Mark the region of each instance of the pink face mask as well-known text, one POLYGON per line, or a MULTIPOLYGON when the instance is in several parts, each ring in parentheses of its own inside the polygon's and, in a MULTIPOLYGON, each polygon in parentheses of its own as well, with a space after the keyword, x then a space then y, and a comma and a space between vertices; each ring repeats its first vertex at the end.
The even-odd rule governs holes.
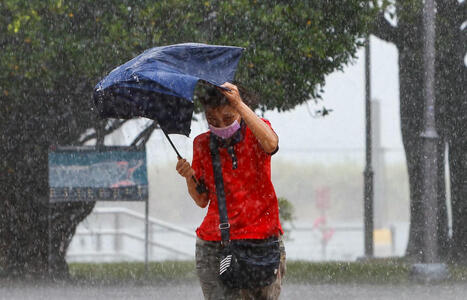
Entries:
POLYGON ((213 134, 220 137, 224 139, 228 139, 229 138, 237 131, 241 128, 241 127, 237 120, 235 120, 232 124, 226 127, 218 128, 220 127, 215 127, 209 124, 208 123, 209 128, 213 134))

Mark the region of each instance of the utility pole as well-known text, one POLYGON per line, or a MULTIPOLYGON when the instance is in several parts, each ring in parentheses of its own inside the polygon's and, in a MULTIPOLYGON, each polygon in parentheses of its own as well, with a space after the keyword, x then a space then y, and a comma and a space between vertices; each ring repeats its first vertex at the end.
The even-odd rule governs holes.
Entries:
POLYGON ((435 116, 435 96, 434 91, 435 69, 435 0, 425 0, 423 13, 424 31, 424 94, 425 100, 424 123, 424 129, 421 135, 423 143, 422 155, 423 169, 423 189, 422 193, 424 222, 423 249, 422 262, 413 266, 412 273, 416 278, 425 281, 433 281, 442 280, 448 277, 447 265, 439 263, 437 224, 438 211, 437 194, 438 189, 437 182, 437 142, 439 137, 436 131, 435 116))
POLYGON ((365 154, 366 160, 364 174, 364 238, 365 258, 370 258, 374 256, 373 242, 374 218, 373 209, 374 199, 373 176, 374 178, 372 163, 372 142, 371 93, 371 74, 370 69, 371 65, 370 56, 370 36, 367 35, 365 43, 365 107, 366 127, 365 125, 366 133, 366 147, 365 154))
POLYGON ((423 16, 425 33, 424 46, 424 94, 425 100, 424 123, 424 130, 421 135, 423 142, 423 172, 424 176, 423 181, 423 196, 425 224, 423 262, 428 263, 433 263, 438 262, 437 232, 436 228, 438 211, 437 198, 437 141, 439 137, 436 131, 435 122, 435 98, 434 93, 435 59, 435 47, 434 42, 435 32, 434 15, 435 13, 434 0, 429 0, 425 2, 425 7, 423 16))

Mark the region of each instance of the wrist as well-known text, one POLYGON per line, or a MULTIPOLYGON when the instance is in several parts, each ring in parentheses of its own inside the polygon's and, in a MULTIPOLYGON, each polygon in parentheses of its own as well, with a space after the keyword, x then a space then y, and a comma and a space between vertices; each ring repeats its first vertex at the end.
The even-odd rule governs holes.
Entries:
POLYGON ((241 98, 240 99, 232 100, 230 103, 231 106, 239 112, 241 111, 242 106, 246 105, 245 104, 241 98))
POLYGON ((190 172, 188 172, 188 174, 184 177, 188 180, 194 176, 195 174, 194 170, 192 168, 190 172))

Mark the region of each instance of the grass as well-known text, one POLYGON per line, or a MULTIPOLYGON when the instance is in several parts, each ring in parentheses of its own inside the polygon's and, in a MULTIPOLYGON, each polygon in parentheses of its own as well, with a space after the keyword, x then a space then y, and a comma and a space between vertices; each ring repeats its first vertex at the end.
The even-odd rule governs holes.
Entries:
MULTIPOLYGON (((396 284, 409 282, 410 265, 401 259, 382 259, 366 262, 321 262, 287 261, 286 281, 294 283, 360 283, 383 284, 396 284)), ((151 262, 146 277, 143 263, 70 263, 70 272, 73 279, 80 282, 97 283, 139 282, 154 281, 197 281, 194 261, 168 261, 166 262, 151 262)), ((452 267, 452 280, 463 281, 467 279, 467 267, 452 267)))
POLYGON ((291 282, 330 283, 351 283, 392 284, 409 282, 410 265, 398 260, 377 260, 379 261, 365 262, 311 262, 291 261, 287 263, 286 281, 291 282))
POLYGON ((197 280, 194 261, 168 261, 164 262, 153 262, 149 263, 147 275, 145 272, 145 268, 143 263, 136 262, 120 263, 73 263, 69 265, 71 278, 79 282, 105 284, 105 283, 132 282, 161 281, 182 281, 197 280))
MULTIPOLYGON (((338 283, 399 284, 409 283, 411 264, 401 258, 393 259, 373 259, 369 261, 355 262, 319 262, 297 261, 288 261, 285 281, 292 283, 308 283, 312 284, 327 283, 333 284, 338 283)), ((94 284, 117 284, 121 282, 132 282, 136 283, 170 281, 197 281, 194 261, 168 261, 164 262, 150 262, 147 275, 145 273, 144 264, 131 262, 125 263, 70 263, 70 270, 71 278, 78 282, 94 284)), ((450 265, 450 282, 467 282, 467 266, 455 265, 450 265)))

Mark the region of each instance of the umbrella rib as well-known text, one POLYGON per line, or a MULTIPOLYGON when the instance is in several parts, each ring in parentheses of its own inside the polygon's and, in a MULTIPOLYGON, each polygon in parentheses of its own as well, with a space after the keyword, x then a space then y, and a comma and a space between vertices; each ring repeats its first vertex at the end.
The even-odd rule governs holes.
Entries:
POLYGON ((146 143, 147 139, 151 134, 158 126, 158 125, 156 121, 153 121, 151 125, 150 125, 141 132, 133 141, 130 146, 132 147, 137 146, 138 143, 142 140, 143 145, 146 143))

